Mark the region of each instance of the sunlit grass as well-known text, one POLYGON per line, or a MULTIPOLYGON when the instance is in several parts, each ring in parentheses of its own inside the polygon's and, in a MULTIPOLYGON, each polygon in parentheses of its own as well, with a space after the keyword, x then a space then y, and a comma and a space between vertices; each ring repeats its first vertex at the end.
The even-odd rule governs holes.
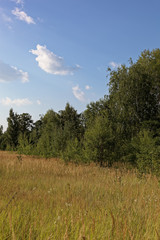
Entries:
POLYGON ((20 240, 31 239, 45 240, 54 239, 59 240, 63 239, 74 240, 86 240, 127 239, 160 239, 160 187, 158 179, 149 175, 144 178, 138 178, 135 172, 128 171, 124 169, 112 169, 100 168, 92 164, 88 166, 84 165, 77 166, 72 164, 65 165, 61 160, 53 159, 47 160, 22 156, 22 161, 16 154, 12 154, 5 152, 0 152, 0 239, 4 240, 7 239, 20 240))

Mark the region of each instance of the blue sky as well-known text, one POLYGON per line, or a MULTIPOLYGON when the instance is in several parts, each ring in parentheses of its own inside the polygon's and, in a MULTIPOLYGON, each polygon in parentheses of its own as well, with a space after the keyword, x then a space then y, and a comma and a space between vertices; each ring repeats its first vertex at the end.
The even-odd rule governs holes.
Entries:
POLYGON ((32 115, 33 120, 37 120, 40 114, 45 114, 47 110, 52 109, 56 111, 63 110, 67 101, 79 112, 83 111, 88 103, 97 100, 108 93, 107 88, 106 70, 108 66, 115 68, 120 64, 127 64, 131 56, 135 61, 144 49, 150 49, 159 48, 160 44, 160 0, 151 0, 132 1, 124 0, 120 1, 116 0, 30 0, 0 0, 0 111, 0 122, 6 130, 7 123, 6 119, 11 107, 18 113, 28 112, 32 115))

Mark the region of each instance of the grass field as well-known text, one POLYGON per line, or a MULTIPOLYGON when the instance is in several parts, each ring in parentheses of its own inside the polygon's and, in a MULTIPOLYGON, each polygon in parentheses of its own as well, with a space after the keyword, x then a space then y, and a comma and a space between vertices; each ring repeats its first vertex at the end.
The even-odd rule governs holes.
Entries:
POLYGON ((154 177, 148 176, 144 178, 138 178, 136 173, 121 169, 122 170, 100 168, 94 165, 83 165, 77 166, 72 164, 66 165, 60 160, 53 159, 47 160, 22 156, 22 158, 16 154, 4 152, 0 152, 0 239, 5 240, 9 239, 16 240, 35 240, 47 240, 51 239, 62 240, 82 240, 135 239, 139 240, 146 239, 151 240, 160 239, 160 185, 158 180, 154 177))

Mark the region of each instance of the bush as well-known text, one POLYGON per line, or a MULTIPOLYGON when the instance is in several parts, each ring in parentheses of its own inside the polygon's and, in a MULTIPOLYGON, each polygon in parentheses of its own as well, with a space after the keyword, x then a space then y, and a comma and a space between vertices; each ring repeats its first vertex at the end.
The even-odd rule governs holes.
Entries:
POLYGON ((64 152, 61 153, 63 154, 61 154, 64 161, 67 163, 70 161, 77 163, 81 162, 85 162, 83 161, 82 150, 82 143, 76 138, 73 140, 71 140, 67 142, 67 145, 64 152))
POLYGON ((158 138, 154 138, 152 132, 151 132, 147 130, 143 130, 141 131, 140 131, 137 137, 132 140, 132 143, 131 143, 134 149, 134 153, 136 157, 136 161, 137 167, 140 173, 152 173, 158 175, 160 174, 160 147, 158 144, 157 146, 158 138))
POLYGON ((85 133, 84 140, 84 155, 88 162, 89 161, 93 161, 98 163, 102 166, 107 165, 107 166, 111 166, 114 160, 114 137, 112 133, 112 129, 110 127, 109 122, 107 116, 103 117, 104 116, 97 116, 93 124, 89 126, 85 133))

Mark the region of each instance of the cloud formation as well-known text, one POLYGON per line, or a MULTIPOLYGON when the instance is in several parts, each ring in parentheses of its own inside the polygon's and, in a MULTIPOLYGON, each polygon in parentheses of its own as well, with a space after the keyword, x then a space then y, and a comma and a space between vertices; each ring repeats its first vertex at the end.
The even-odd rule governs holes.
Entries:
POLYGON ((113 68, 116 68, 121 67, 121 64, 117 63, 113 61, 108 64, 113 68))
POLYGON ((29 16, 23 11, 22 11, 18 8, 16 7, 13 11, 12 9, 12 14, 16 16, 17 18, 18 19, 22 21, 24 21, 28 24, 35 24, 35 22, 33 18, 29 16))
POLYGON ((9 82, 17 80, 19 80, 23 83, 27 82, 29 81, 29 77, 27 72, 23 72, 23 71, 18 69, 18 68, 11 66, 1 61, 0 62, 0 82, 9 82))
POLYGON ((19 4, 23 5, 24 1, 23 3, 23 0, 13 0, 17 3, 15 4, 19 4))
POLYGON ((87 85, 85 87, 86 90, 90 90, 91 88, 91 86, 87 85))
POLYGON ((52 52, 49 50, 48 50, 46 46, 42 46, 38 44, 36 47, 36 50, 30 50, 30 51, 32 54, 37 56, 36 59, 37 63, 38 61, 38 66, 43 70, 48 73, 56 75, 73 75, 74 71, 78 70, 80 67, 79 65, 75 65, 75 67, 70 67, 64 66, 63 59, 62 57, 56 55, 52 52))
POLYGON ((23 5, 24 3, 24 1, 22 0, 11 0, 11 1, 16 3, 17 4, 23 5))
POLYGON ((11 106, 15 105, 16 106, 23 106, 32 104, 32 102, 28 99, 27 98, 21 99, 16 99, 12 100, 8 97, 5 98, 1 100, 1 104, 5 106, 11 106))
POLYGON ((84 92, 80 89, 78 85, 74 86, 76 87, 72 87, 72 91, 74 95, 79 101, 84 102, 85 100, 85 96, 84 92))

